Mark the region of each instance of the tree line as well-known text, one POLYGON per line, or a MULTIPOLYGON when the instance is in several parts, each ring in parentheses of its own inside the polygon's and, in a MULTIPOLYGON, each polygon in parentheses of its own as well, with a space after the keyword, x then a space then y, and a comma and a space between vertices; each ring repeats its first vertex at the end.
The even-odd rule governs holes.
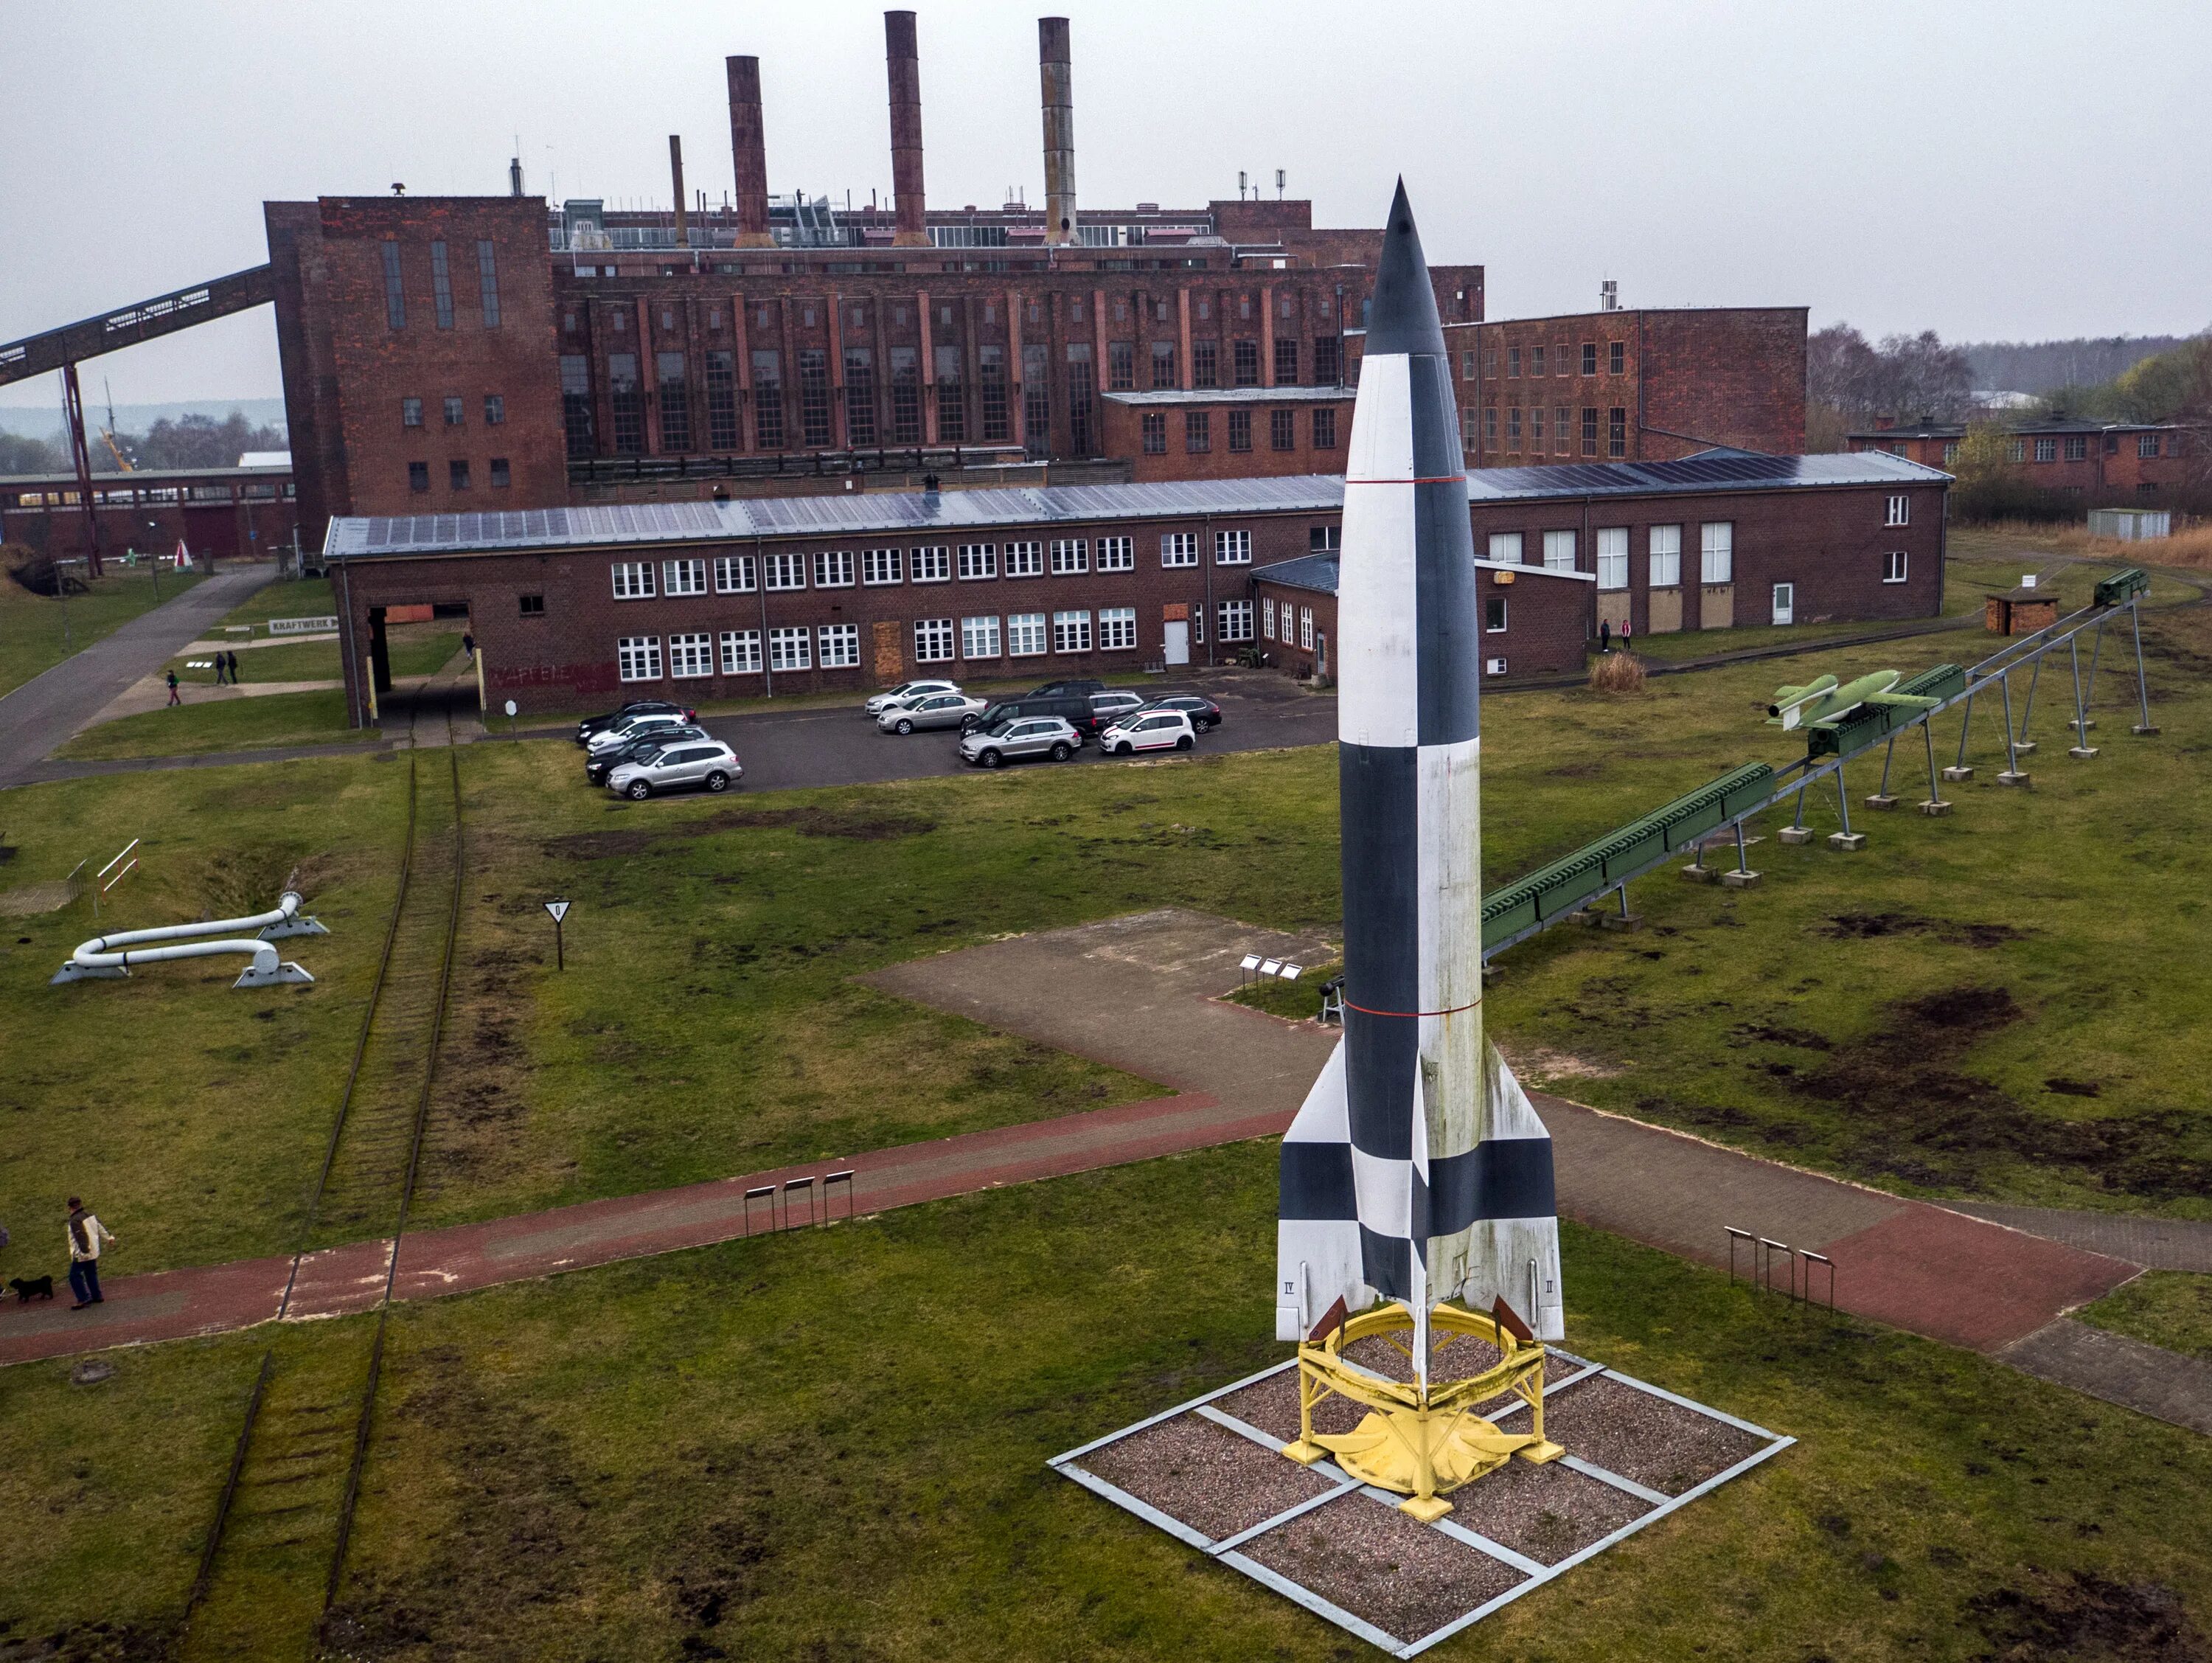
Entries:
MULTIPOLYGON (((190 412, 178 418, 159 417, 143 434, 115 434, 116 445, 134 469, 198 469, 234 466, 246 451, 287 449, 288 438, 282 426, 252 424, 240 411, 234 410, 224 418, 190 412)), ((0 474, 46 474, 70 472, 72 466, 65 440, 0 433, 0 474)), ((88 433, 92 471, 98 475, 122 472, 119 461, 96 433, 88 433)))

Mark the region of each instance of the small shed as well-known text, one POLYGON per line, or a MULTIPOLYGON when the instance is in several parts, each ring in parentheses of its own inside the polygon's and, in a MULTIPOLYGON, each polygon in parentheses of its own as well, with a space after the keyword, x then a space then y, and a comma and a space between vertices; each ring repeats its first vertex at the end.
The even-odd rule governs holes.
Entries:
POLYGON ((1985 630, 2006 637, 2033 634, 2057 622, 2061 602, 2056 591, 2038 588, 2021 588, 1989 596, 1985 604, 1985 630))

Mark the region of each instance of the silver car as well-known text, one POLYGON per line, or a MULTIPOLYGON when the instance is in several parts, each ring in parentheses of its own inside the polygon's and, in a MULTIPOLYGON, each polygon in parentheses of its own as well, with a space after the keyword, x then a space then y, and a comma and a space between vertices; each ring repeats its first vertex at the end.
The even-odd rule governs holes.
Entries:
POLYGON ((686 718, 680 713, 654 712, 635 716, 592 735, 586 743, 587 755, 595 755, 661 730, 673 729, 687 725, 686 718))
POLYGON ((909 704, 921 698, 937 694, 960 691, 956 683, 944 679, 923 679, 905 683, 870 697, 864 704, 865 712, 872 717, 878 716, 891 707, 909 704))
POLYGON ((1090 698, 1091 706, 1102 724, 1115 721, 1142 707, 1145 701, 1139 694, 1124 690, 1114 690, 1091 695, 1090 698))
POLYGON ((1055 761, 1067 761, 1082 744, 1081 734, 1066 719, 1054 716, 1015 717, 966 734, 957 750, 962 760, 994 770, 1006 761, 1047 755, 1055 761))
POLYGON ((743 777, 743 771, 732 750, 725 743, 711 740, 702 742, 686 742, 665 747, 636 762, 624 764, 614 770, 607 780, 608 789, 635 801, 642 801, 660 791, 693 786, 719 793, 743 777))
POLYGON ((876 722, 881 731, 905 734, 921 729, 959 728, 967 716, 982 711, 987 701, 953 691, 932 693, 906 704, 886 706, 878 716, 876 722))

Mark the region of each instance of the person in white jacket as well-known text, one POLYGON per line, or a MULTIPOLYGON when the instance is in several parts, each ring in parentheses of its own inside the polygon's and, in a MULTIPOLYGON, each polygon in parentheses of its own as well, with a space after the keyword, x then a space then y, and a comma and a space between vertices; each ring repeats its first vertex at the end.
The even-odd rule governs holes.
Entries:
POLYGON ((86 1210, 81 1197, 69 1197, 68 1235, 70 1258, 69 1281, 76 1302, 70 1308, 78 1310, 104 1301, 99 1282, 99 1259, 104 1245, 118 1240, 94 1215, 86 1210))

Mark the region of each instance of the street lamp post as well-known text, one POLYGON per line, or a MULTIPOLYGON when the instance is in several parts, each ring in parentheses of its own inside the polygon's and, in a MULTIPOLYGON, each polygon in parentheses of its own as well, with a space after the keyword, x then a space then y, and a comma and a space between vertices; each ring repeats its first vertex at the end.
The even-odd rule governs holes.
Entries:
POLYGON ((159 605, 159 521, 149 518, 146 522, 149 531, 149 564, 155 601, 159 605))

